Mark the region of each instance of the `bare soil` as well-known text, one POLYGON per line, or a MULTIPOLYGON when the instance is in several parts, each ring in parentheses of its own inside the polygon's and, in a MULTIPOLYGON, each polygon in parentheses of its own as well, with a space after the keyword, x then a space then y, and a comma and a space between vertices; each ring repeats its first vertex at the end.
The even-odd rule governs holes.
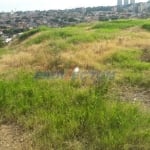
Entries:
POLYGON ((29 135, 23 133, 19 128, 20 127, 18 127, 14 125, 7 125, 3 124, 1 125, 0 126, 0 150, 32 150, 30 141, 29 139, 29 135))
POLYGON ((144 104, 145 106, 150 107, 150 90, 148 89, 137 88, 129 87, 124 87, 120 89, 119 94, 119 98, 124 101, 127 101, 135 103, 135 102, 139 102, 144 104))

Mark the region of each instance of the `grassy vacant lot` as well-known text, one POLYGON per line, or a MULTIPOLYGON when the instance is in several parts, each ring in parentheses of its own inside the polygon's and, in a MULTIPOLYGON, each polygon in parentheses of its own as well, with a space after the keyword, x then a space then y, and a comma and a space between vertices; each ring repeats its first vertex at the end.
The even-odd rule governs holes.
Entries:
POLYGON ((40 27, 36 29, 28 31, 19 37, 10 45, 0 50, 0 124, 16 124, 25 132, 31 132, 31 137, 32 145, 29 145, 29 149, 38 150, 133 150, 150 150, 150 120, 149 103, 150 97, 149 93, 150 87, 150 27, 149 20, 118 20, 120 21, 102 22, 75 25, 71 27, 57 28, 40 27), (75 66, 79 66, 82 71, 93 70, 98 72, 99 76, 94 79, 84 78, 84 80, 80 78, 72 79, 70 72, 75 66), (39 79, 35 78, 36 72, 56 72, 64 70, 65 77, 57 79, 47 78, 39 79), (114 78, 109 79, 109 72, 114 72, 114 78))

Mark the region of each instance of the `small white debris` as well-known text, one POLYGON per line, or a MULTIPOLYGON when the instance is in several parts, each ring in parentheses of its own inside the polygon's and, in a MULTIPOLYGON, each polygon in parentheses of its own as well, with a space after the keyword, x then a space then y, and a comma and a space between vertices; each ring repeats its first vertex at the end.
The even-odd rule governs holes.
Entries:
POLYGON ((73 71, 73 73, 78 73, 79 71, 79 67, 75 67, 73 71))
POLYGON ((12 40, 12 38, 8 38, 4 41, 7 43, 11 42, 12 40))

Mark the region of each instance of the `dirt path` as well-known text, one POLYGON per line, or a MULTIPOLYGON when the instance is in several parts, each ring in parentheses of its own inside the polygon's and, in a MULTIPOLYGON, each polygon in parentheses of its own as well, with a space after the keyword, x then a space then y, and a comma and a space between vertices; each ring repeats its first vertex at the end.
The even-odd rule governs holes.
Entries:
POLYGON ((32 150, 29 147, 27 140, 27 135, 23 134, 19 129, 19 128, 13 125, 0 125, 0 150, 32 150))

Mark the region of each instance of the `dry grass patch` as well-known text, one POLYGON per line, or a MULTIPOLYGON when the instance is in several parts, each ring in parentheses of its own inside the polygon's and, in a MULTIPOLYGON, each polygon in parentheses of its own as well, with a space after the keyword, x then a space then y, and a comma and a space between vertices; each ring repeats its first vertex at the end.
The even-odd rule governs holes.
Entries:
POLYGON ((27 40, 23 41, 21 44, 16 46, 15 49, 14 53, 5 55, 3 55, 1 60, 0 61, 0 70, 3 71, 14 68, 22 68, 27 67, 34 70, 49 70, 53 68, 52 64, 53 65, 63 65, 64 68, 68 68, 72 66, 73 63, 73 65, 77 65, 84 68, 89 67, 94 68, 99 70, 101 69, 105 69, 106 67, 103 62, 105 59, 120 49, 128 48, 133 49, 131 48, 148 49, 150 48, 150 34, 144 30, 138 27, 134 27, 126 30, 121 31, 115 39, 109 40, 104 40, 93 42, 76 44, 68 46, 69 45, 65 45, 65 41, 61 40, 53 41, 48 40, 44 41, 40 44, 38 44, 26 45, 26 42, 31 40, 31 38, 37 37, 40 33, 34 35, 27 40))
POLYGON ((10 68, 15 67, 13 68, 22 67, 27 65, 31 65, 34 59, 33 55, 29 53, 24 52, 20 52, 17 54, 10 55, 12 54, 10 54, 3 56, 1 60, 0 61, 0 65, 1 63, 0 67, 1 69, 3 68, 5 71, 5 67, 4 67, 5 65, 7 69, 10 68), (2 65, 3 67, 1 68, 2 65))
POLYGON ((76 48, 76 50, 62 53, 61 55, 63 59, 65 59, 67 61, 71 61, 78 65, 82 67, 88 67, 86 66, 92 67, 96 69, 100 69, 101 68, 100 63, 107 55, 109 55, 115 51, 116 51, 117 47, 116 42, 114 41, 109 40, 107 41, 103 41, 91 43, 77 45, 76 48))
POLYGON ((40 69, 43 68, 49 64, 49 62, 51 59, 50 53, 47 50, 47 48, 45 44, 41 45, 33 45, 29 47, 25 47, 22 45, 18 46, 14 53, 6 54, 1 57, 0 62, 0 71, 3 72, 4 72, 10 69, 17 68, 19 69, 24 68, 32 69, 36 70, 40 68, 40 69))
POLYGON ((121 37, 121 39, 119 36, 118 40, 118 44, 123 45, 121 46, 126 47, 130 48, 128 47, 145 48, 150 48, 150 36, 149 32, 146 31, 138 27, 134 27, 132 28, 131 28, 127 30, 123 31, 120 33, 121 37))

